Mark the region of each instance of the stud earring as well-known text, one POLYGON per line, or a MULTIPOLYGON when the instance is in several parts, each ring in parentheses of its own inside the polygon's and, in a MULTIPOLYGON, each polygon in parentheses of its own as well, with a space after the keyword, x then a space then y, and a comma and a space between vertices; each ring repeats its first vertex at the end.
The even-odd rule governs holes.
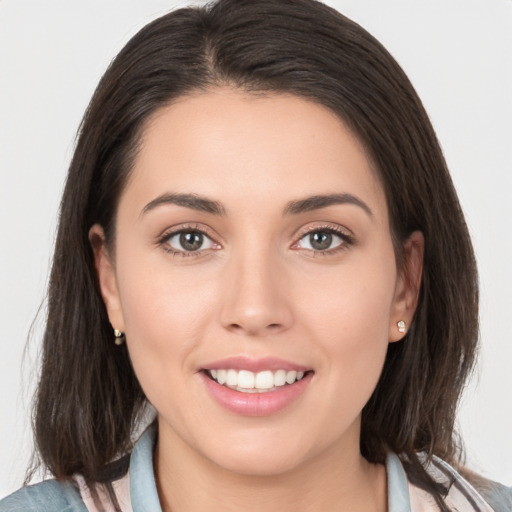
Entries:
POLYGON ((124 338, 124 333, 116 329, 114 329, 115 343, 118 346, 123 344, 124 338))
POLYGON ((401 333, 405 333, 406 331, 406 325, 405 321, 401 320, 397 322, 398 331, 401 333))

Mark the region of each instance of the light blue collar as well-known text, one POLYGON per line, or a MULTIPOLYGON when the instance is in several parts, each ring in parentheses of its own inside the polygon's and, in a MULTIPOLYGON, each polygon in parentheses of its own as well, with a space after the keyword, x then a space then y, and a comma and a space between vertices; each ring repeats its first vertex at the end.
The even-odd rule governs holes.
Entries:
MULTIPOLYGON (((130 490, 133 512, 161 512, 161 508, 156 487, 153 468, 153 455, 156 431, 154 426, 147 429, 135 446, 130 459, 130 490)), ((386 464, 388 495, 388 512, 411 512, 407 479, 401 462, 397 455, 390 453, 387 457, 386 464)))
POLYGON ((146 430, 137 442, 130 458, 130 495, 133 512, 162 512, 157 491, 154 475, 153 466, 153 456, 156 432, 156 427, 152 426, 146 430))
POLYGON ((388 494, 388 512, 411 512, 410 499, 407 479, 401 462, 397 455, 393 453, 388 453, 386 461, 387 482, 388 494))

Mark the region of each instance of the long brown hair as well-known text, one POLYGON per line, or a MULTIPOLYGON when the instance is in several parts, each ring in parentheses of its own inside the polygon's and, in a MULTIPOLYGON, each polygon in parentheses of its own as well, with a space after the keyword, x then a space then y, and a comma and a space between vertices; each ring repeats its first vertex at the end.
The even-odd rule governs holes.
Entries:
POLYGON ((444 510, 432 483, 419 461, 417 452, 435 455, 457 464, 459 452, 454 431, 454 419, 460 392, 473 365, 478 335, 478 288, 474 255, 461 209, 438 142, 425 110, 406 75, 382 45, 361 27, 329 7, 312 0, 220 0, 209 5, 176 10, 145 26, 122 50, 103 77, 85 114, 64 190, 49 289, 48 320, 44 337, 42 369, 35 406, 35 432, 38 451, 45 466, 58 478, 68 478, 77 472, 96 482, 106 464, 130 450, 133 432, 145 401, 125 348, 116 347, 96 279, 88 231, 94 223, 102 224, 110 247, 115 247, 115 223, 117 203, 131 169, 145 122, 157 109, 190 92, 225 84, 245 91, 291 93, 322 104, 337 114, 361 140, 380 178, 386 194, 397 261, 400 266, 402 242, 416 229, 425 236, 424 270, 418 307, 412 326, 403 341, 390 344, 382 376, 362 415, 361 452, 370 461, 383 462, 389 449, 399 454, 409 466, 413 480, 432 492, 444 510))

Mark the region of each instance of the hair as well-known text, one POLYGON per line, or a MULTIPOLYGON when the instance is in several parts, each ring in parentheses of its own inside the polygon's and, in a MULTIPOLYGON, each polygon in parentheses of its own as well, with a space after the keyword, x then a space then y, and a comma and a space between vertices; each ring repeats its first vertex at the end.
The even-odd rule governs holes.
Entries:
POLYGON ((249 93, 292 94, 324 106, 336 113, 361 141, 380 178, 386 196, 398 268, 402 267, 402 244, 414 230, 422 231, 425 241, 424 264, 419 300, 413 323, 403 341, 390 344, 379 383, 362 413, 361 452, 370 462, 384 462, 388 450, 395 452, 407 463, 412 480, 432 493, 444 511, 438 491, 420 462, 418 452, 424 452, 429 460, 435 455, 457 465, 462 453, 453 429, 458 399, 474 363, 478 334, 478 289, 475 259, 464 218, 440 146, 421 101, 400 66, 376 39, 355 23, 329 7, 312 0, 220 0, 209 5, 176 10, 148 24, 129 41, 109 67, 98 86, 82 121, 62 200, 48 295, 48 318, 43 342, 41 375, 35 403, 34 424, 37 450, 44 465, 60 480, 79 472, 89 481, 99 481, 106 465, 129 451, 146 399, 132 368, 126 347, 117 348, 96 277, 93 253, 87 232, 97 222, 104 228, 107 245, 114 248, 116 210, 139 147, 146 122, 158 110, 185 95, 226 86, 249 93))

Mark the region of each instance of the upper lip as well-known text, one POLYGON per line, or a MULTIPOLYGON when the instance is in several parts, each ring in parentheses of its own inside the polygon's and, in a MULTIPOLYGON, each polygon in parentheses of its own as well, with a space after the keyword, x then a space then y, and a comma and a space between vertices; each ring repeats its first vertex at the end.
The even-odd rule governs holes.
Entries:
POLYGON ((275 371, 280 370, 293 371, 291 370, 305 372, 312 369, 311 368, 289 361, 274 357, 254 358, 246 356, 235 356, 213 361, 206 364, 202 367, 203 370, 222 369, 247 370, 255 373, 266 370, 275 371))

